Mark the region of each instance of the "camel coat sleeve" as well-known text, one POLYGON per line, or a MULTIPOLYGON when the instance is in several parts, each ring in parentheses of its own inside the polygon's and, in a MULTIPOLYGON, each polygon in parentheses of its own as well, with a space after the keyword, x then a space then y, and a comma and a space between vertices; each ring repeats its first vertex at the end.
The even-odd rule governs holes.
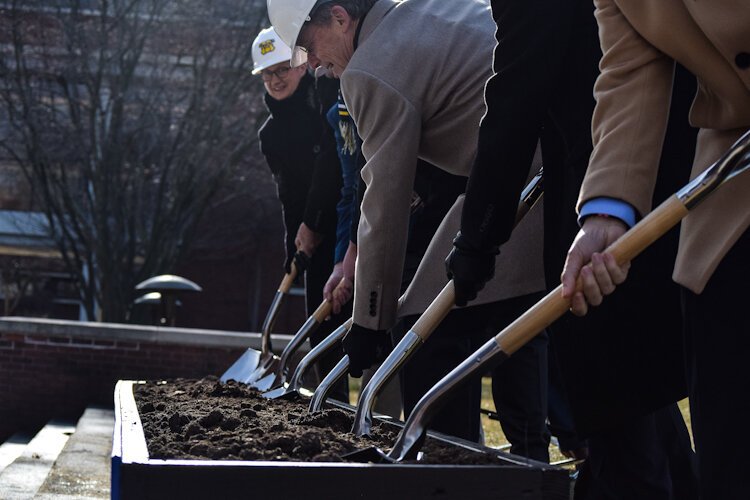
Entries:
POLYGON ((594 89, 597 102, 592 121, 592 134, 594 149, 579 198, 579 206, 590 199, 602 196, 614 197, 630 203, 641 217, 650 211, 654 188, 669 111, 674 64, 673 60, 655 48, 635 31, 614 2, 607 0, 596 0, 596 17, 600 27, 600 41, 602 48, 601 72, 594 89))
POLYGON ((358 132, 364 140, 362 150, 368 161, 360 173, 367 186, 361 205, 361 215, 358 231, 358 253, 355 276, 354 323, 376 330, 386 330, 395 324, 408 233, 409 209, 416 168, 421 132, 421 119, 419 110, 402 95, 385 82, 363 71, 348 71, 342 83, 343 94, 357 97, 346 101, 352 115, 358 117, 358 132))

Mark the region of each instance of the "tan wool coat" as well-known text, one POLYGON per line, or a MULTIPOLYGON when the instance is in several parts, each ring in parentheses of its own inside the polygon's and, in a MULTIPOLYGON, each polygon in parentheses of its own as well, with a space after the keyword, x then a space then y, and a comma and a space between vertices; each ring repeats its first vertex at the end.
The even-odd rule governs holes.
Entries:
MULTIPOLYGON (((600 76, 595 87, 597 103, 592 124, 594 149, 579 199, 579 205, 590 199, 603 196, 621 199, 633 205, 642 217, 651 210, 651 200, 668 116, 674 61, 680 63, 697 76, 699 85, 690 113, 691 124, 700 128, 696 153, 690 176, 694 177, 719 158, 738 137, 750 127, 750 2, 746 0, 714 0, 707 2, 688 0, 594 0, 603 53, 600 76)), ((692 211, 682 222, 679 250, 673 276, 676 281, 697 293, 701 292, 722 258, 750 224, 750 175, 745 173, 725 185, 692 211)))
MULTIPOLYGON (((468 176, 475 155, 479 123, 484 111, 483 88, 491 72, 495 25, 487 2, 478 0, 379 0, 363 20, 358 47, 341 77, 342 93, 363 142, 363 152, 367 161, 361 174, 368 187, 362 202, 355 281, 354 322, 371 329, 384 330, 393 326, 397 318, 397 306, 405 255, 410 202, 417 160, 421 158, 453 174, 468 176)), ((543 290, 544 282, 541 258, 542 239, 541 214, 537 211, 527 216, 501 250, 495 273, 501 280, 492 297, 484 296, 487 301, 513 297, 543 290)), ((453 225, 434 237, 450 243, 459 226, 453 225)), ((445 268, 439 258, 433 272, 445 276, 445 268)))

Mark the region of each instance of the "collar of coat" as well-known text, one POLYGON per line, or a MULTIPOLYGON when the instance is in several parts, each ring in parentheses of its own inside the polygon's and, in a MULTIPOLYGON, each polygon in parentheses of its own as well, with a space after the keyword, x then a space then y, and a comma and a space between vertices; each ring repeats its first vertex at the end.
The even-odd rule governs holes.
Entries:
POLYGON ((395 7, 402 2, 399 0, 377 0, 366 14, 360 19, 354 39, 354 50, 360 44, 365 41, 378 25, 385 16, 395 7))

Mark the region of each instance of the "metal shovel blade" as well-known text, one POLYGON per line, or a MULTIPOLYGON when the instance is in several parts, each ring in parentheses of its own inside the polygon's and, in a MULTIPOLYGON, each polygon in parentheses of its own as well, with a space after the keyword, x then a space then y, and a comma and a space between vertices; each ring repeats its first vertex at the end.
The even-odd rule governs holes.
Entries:
POLYGON ((252 383, 251 386, 257 389, 262 392, 267 391, 272 388, 273 384, 277 377, 274 373, 270 373, 272 374, 267 375, 252 383))
POLYGON ((332 310, 332 303, 325 299, 321 304, 312 314, 285 347, 280 357, 280 360, 275 370, 265 372, 261 378, 249 385, 263 392, 283 386, 287 381, 287 371, 292 357, 307 340, 310 335, 315 331, 330 314, 332 310))
MULTIPOLYGON (((245 367, 235 370, 233 364, 220 379, 223 383, 231 379, 236 380, 237 382, 250 385, 255 382, 258 377, 264 373, 275 370, 279 362, 279 357, 271 353, 265 355, 249 348, 248 351, 252 351, 259 356, 259 360, 255 369, 245 369, 245 367)), ((249 358, 255 355, 251 352, 248 357, 249 358)), ((253 360, 250 360, 247 367, 250 368, 250 364, 253 360)), ((242 357, 249 353, 246 352, 242 357)))
POLYGON ((308 398, 312 397, 313 393, 311 390, 301 387, 296 389, 290 384, 285 384, 284 386, 265 392, 261 396, 268 399, 280 399, 292 401, 300 400, 303 398, 308 398))
POLYGON ((308 398, 312 397, 313 393, 311 390, 303 387, 299 387, 295 388, 293 384, 284 384, 284 386, 273 389, 262 394, 261 396, 268 399, 274 399, 297 400, 303 397, 308 398))
POLYGON ((269 399, 280 399, 278 398, 292 399, 298 395, 297 391, 288 384, 284 384, 283 386, 277 388, 263 393, 262 397, 269 399))
POLYGON ((311 316, 294 336, 284 349, 280 357, 279 363, 274 370, 269 370, 264 373, 262 377, 249 385, 263 392, 283 386, 286 382, 288 365, 293 355, 307 339, 314 330, 321 324, 315 316, 311 316))
POLYGON ((280 362, 280 357, 270 352, 266 354, 261 354, 261 359, 256 369, 246 375, 244 383, 252 386, 257 380, 274 371, 280 362))
POLYGON ((230 380, 234 380, 240 383, 247 383, 244 379, 255 371, 261 363, 261 353, 255 349, 248 348, 224 373, 219 380, 223 383, 225 383, 230 380))

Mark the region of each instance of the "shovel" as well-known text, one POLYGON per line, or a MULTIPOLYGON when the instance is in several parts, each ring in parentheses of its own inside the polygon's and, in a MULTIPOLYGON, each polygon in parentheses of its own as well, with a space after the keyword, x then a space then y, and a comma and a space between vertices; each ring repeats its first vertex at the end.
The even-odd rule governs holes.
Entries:
MULTIPOLYGON (((321 304, 306 321, 300 329, 285 347, 277 365, 272 369, 267 370, 259 379, 249 385, 263 392, 283 387, 286 383, 286 379, 288 372, 288 364, 292 356, 307 339, 333 311, 333 303, 327 300, 323 300, 321 304)), ((339 284, 336 289, 343 286, 343 280, 339 284)))
MULTIPOLYGON (((362 392, 357 408, 357 413, 353 430, 357 435, 368 434, 371 427, 372 413, 378 395, 382 389, 413 353, 431 334, 448 313, 455 303, 455 295, 452 279, 438 295, 406 335, 381 365, 362 392)), ((309 405, 309 412, 314 413, 320 411, 330 392, 337 382, 348 373, 349 363, 348 355, 345 355, 321 382, 315 391, 309 405)), ((514 225, 517 225, 543 195, 543 167, 541 167, 522 192, 514 225)))
POLYGON ((271 331, 284 298, 289 291, 298 272, 296 264, 292 261, 290 271, 285 275, 278 288, 262 326, 261 351, 249 348, 227 369, 219 380, 224 383, 231 379, 246 384, 256 381, 268 371, 273 370, 280 359, 272 353, 271 338, 271 331))
MULTIPOLYGON (((475 376, 480 375, 505 360, 545 328, 564 314, 570 308, 570 302, 562 296, 561 284, 522 315, 476 351, 430 389, 418 402, 399 435, 391 451, 387 454, 377 448, 372 447, 346 455, 350 460, 369 462, 399 462, 416 457, 426 436, 426 427, 436 413, 448 400, 451 394, 475 376)), ((619 264, 630 261, 679 222, 696 206, 725 182, 750 168, 750 131, 748 131, 716 162, 664 202, 607 248, 606 252, 611 253, 619 264)), ((579 279, 576 288, 582 287, 579 279)))
POLYGON ((321 304, 306 321, 286 346, 283 350, 278 362, 275 367, 270 367, 262 372, 260 378, 248 384, 263 392, 282 386, 285 383, 287 374, 287 366, 292 356, 307 339, 332 312, 333 304, 327 300, 323 300, 321 304))
MULTIPOLYGON (((322 341, 312 349, 301 359, 288 383, 262 394, 263 398, 274 399, 293 399, 305 392, 309 392, 303 388, 302 383, 305 373, 313 366, 316 361, 340 342, 348 332, 352 323, 352 319, 350 318, 330 334, 322 341)), ((312 396, 312 392, 304 395, 312 396)))

